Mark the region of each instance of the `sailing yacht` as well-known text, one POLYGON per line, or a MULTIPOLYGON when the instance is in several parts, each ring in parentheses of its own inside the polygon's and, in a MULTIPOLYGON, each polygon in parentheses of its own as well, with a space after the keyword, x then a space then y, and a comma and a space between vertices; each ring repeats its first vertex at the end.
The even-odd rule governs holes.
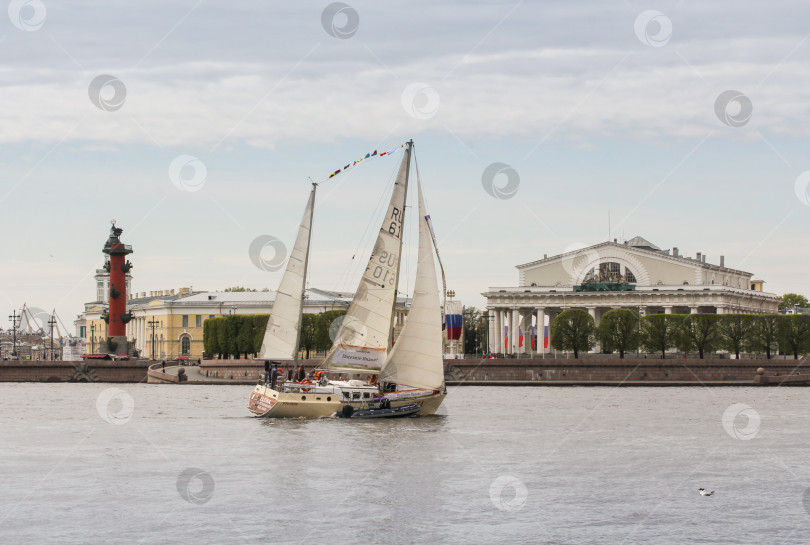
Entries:
MULTIPOLYGON (((405 205, 407 194, 412 146, 409 141, 400 166, 390 202, 367 266, 332 346, 319 368, 325 373, 319 382, 283 382, 276 390, 263 381, 256 385, 250 397, 249 409, 257 417, 293 417, 316 418, 371 409, 394 409, 406 405, 418 404, 420 415, 434 414, 446 395, 443 370, 441 312, 434 259, 435 242, 417 174, 419 205, 419 254, 412 306, 405 324, 394 346, 389 350, 400 268, 405 205), (334 380, 335 375, 355 377, 347 380, 334 380)), ((273 315, 282 313, 276 320, 271 315, 260 355, 261 359, 296 358, 303 300, 299 294, 297 301, 292 296, 304 291, 314 195, 314 188, 290 260, 296 254, 301 260, 288 264, 279 291, 285 290, 286 305, 277 309, 274 303, 273 315), (295 344, 290 344, 295 334, 295 344)))

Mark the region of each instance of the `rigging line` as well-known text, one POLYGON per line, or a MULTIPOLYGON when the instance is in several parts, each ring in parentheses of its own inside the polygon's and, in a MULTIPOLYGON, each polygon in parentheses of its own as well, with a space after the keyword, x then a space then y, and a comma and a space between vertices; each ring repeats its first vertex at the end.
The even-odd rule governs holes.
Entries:
MULTIPOLYGON (((386 197, 393 193, 393 188, 396 182, 400 165, 396 164, 390 174, 379 202, 372 215, 370 226, 380 225, 383 218, 387 212, 389 200, 386 197)), ((364 235, 363 248, 360 250, 362 255, 370 254, 374 249, 379 234, 379 230, 369 230, 367 235, 364 235), (365 236, 369 236, 366 240, 365 236)), ((364 260, 356 260, 351 264, 353 268, 347 281, 351 278, 355 278, 362 275, 363 271, 357 272, 362 267, 367 266, 368 262, 364 260)))
POLYGON ((363 233, 354 250, 351 258, 348 262, 343 272, 337 282, 337 286, 342 287, 344 292, 361 261, 356 260, 356 255, 365 253, 368 242, 367 238, 373 224, 378 213, 381 203, 384 199, 388 191, 388 185, 386 185, 363 233))
MULTIPOLYGON (((446 301, 447 293, 445 272, 442 261, 440 256, 435 234, 432 223, 430 219, 430 214, 428 213, 426 218, 420 218, 420 221, 427 221, 437 260, 438 260, 442 277, 443 301, 443 310, 446 314, 446 301)), ((414 153, 414 162, 418 181, 421 179, 416 155, 414 153)), ((426 214, 428 210, 427 202, 425 202, 426 214)))
MULTIPOLYGON (((353 275, 359 262, 355 259, 359 252, 365 249, 365 245, 368 243, 366 239, 371 228, 379 211, 380 207, 388 193, 389 188, 393 183, 395 176, 393 172, 382 192, 380 198, 358 243, 351 258, 347 264, 344 270, 335 282, 335 291, 345 291, 346 286, 353 275)), ((399 165, 395 165, 395 172, 399 165)))

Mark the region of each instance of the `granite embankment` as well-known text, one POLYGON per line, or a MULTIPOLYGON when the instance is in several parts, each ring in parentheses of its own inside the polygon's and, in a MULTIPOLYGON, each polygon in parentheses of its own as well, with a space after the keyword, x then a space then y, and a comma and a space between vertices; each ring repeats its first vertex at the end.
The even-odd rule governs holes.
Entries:
POLYGON ((25 361, 7 360, 0 362, 0 382, 100 382, 125 383, 142 382, 146 380, 148 366, 154 362, 147 360, 108 361, 104 360, 72 361, 25 361))
MULTIPOLYGON (((584 358, 482 359, 445 360, 445 375, 448 386, 463 385, 620 385, 624 386, 739 385, 753 384, 759 368, 764 368, 761 384, 803 384, 803 379, 799 375, 810 376, 810 363, 806 359, 729 359, 725 358, 697 359, 669 358, 665 359, 600 357, 590 355, 584 358)), ((261 360, 203 360, 200 366, 181 366, 168 362, 164 370, 162 363, 146 360, 123 361, 54 362, 46 361, 0 361, 0 382, 144 382, 170 384, 254 384, 263 373, 264 365, 261 360), (183 381, 179 375, 186 375, 183 381)), ((320 363, 319 359, 301 360, 306 369, 312 369, 320 363)))

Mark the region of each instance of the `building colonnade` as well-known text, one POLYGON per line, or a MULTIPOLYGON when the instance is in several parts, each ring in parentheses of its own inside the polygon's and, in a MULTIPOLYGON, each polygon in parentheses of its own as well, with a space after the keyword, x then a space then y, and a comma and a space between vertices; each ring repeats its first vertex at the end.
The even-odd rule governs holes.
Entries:
MULTIPOLYGON (((544 347, 544 326, 548 326, 550 332, 553 321, 565 308, 561 307, 494 306, 488 308, 488 314, 493 317, 489 320, 489 353, 515 355, 540 355, 553 351, 549 342, 549 347, 544 347), (532 348, 531 339, 532 326, 537 337, 536 348, 532 348), (520 332, 524 339, 523 346, 520 346, 520 332), (516 330, 519 334, 513 335, 516 330)), ((609 307, 601 306, 567 307, 587 309, 597 326, 605 312, 619 308, 626 308, 637 311, 642 316, 649 314, 686 314, 693 313, 738 314, 750 313, 750 310, 736 307, 692 305, 687 306, 671 305, 647 305, 625 306, 618 305, 609 307)))

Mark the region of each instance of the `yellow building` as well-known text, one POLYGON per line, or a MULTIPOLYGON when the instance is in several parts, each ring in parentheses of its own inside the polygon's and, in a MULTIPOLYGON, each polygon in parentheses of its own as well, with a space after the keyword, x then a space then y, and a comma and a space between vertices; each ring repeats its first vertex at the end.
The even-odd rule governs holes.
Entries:
MULTIPOLYGON (((127 311, 132 313, 132 319, 127 325, 127 336, 141 357, 152 359, 175 359, 182 356, 197 360, 203 356, 203 324, 206 319, 236 314, 250 315, 271 313, 276 292, 192 292, 190 288, 136 293, 127 298, 127 311)), ((353 294, 311 288, 306 290, 303 312, 317 314, 332 310, 346 310, 352 301, 353 294)), ((84 314, 78 317, 77 324, 84 320, 83 324, 88 351, 98 350, 102 341, 106 340, 107 324, 100 318, 107 305, 102 302, 86 303, 84 314)), ((405 320, 410 299, 399 298, 397 306, 395 328, 400 329, 405 320)))

